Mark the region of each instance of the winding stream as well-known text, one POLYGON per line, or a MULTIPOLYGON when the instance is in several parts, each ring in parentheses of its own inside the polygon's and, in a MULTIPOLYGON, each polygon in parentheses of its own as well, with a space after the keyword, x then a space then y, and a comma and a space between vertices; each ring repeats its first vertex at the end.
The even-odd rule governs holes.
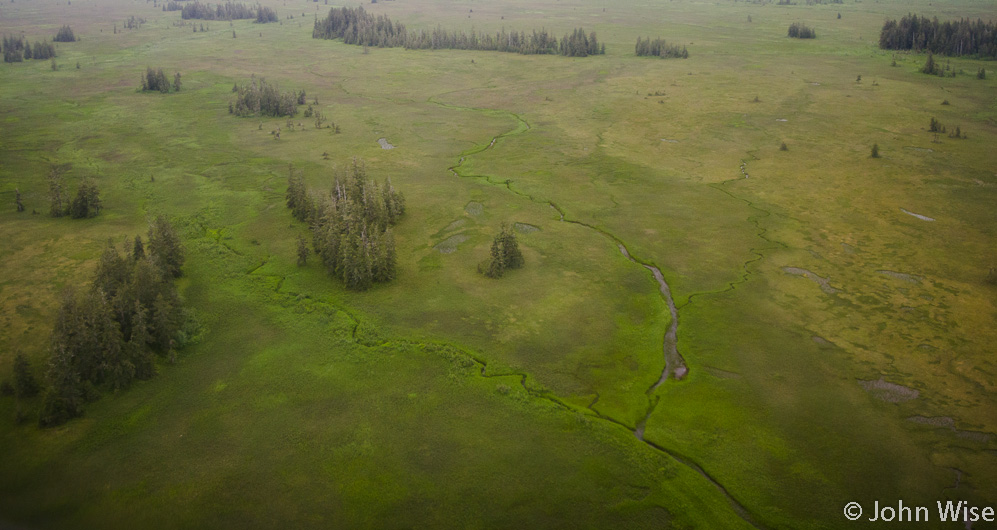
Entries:
MULTIPOLYGON (((754 519, 749 511, 730 494, 727 489, 695 462, 680 454, 644 438, 645 425, 661 399, 654 393, 671 375, 677 382, 687 375, 689 370, 677 346, 678 320, 678 309, 668 284, 659 268, 653 264, 634 257, 629 251, 625 243, 615 235, 601 228, 576 220, 566 218, 565 212, 552 201, 532 196, 513 187, 511 179, 497 181, 486 175, 463 175, 458 171, 469 156, 480 153, 494 147, 500 139, 529 131, 531 127, 528 122, 515 113, 501 110, 456 106, 436 101, 431 97, 426 101, 451 110, 475 112, 505 116, 515 119, 516 127, 492 138, 487 145, 477 146, 461 153, 456 164, 449 167, 448 171, 458 178, 480 178, 489 183, 505 187, 511 192, 537 203, 546 204, 558 213, 560 221, 580 225, 598 233, 611 240, 627 259, 646 268, 658 284, 661 295, 665 300, 670 312, 670 322, 663 339, 663 348, 664 367, 658 380, 645 391, 649 403, 644 416, 633 428, 614 418, 604 415, 593 408, 599 399, 598 395, 587 408, 598 417, 630 430, 639 440, 658 451, 667 454, 675 460, 695 471, 720 491, 727 499, 734 511, 745 521, 756 528, 765 529, 764 525, 754 519)), ((472 356, 475 362, 481 365, 480 373, 482 377, 494 377, 485 374, 487 363, 472 356)), ((545 398, 568 408, 560 399, 544 394, 545 398)), ((521 376, 521 383, 526 389, 526 374, 515 374, 521 376)), ((747 178, 746 165, 742 160, 741 173, 747 178)))

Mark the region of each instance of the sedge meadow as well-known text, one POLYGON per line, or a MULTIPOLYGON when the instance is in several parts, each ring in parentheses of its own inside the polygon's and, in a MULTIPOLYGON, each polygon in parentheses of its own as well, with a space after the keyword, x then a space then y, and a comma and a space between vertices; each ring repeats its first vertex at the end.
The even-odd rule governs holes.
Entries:
MULTIPOLYGON (((908 15, 992 21, 997 13, 991 0, 846 0, 842 3, 669 0, 381 0, 362 7, 414 31, 548 32, 559 40, 577 28, 596 33, 606 52, 585 57, 475 50, 361 46, 312 37, 314 24, 350 1, 262 0, 277 21, 184 19, 159 0, 2 0, 0 34, 48 43, 67 24, 79 40, 55 43, 55 59, 0 63, 0 380, 13 380, 17 353, 45 388, 54 325, 66 287, 86 291, 109 238, 119 247, 163 214, 181 236, 186 260, 176 286, 197 327, 175 358, 156 356, 157 375, 85 403, 83 415, 57 426, 39 427, 44 396, 0 396, 0 528, 849 528, 884 524, 844 518, 845 504, 931 506, 950 500, 997 507, 997 61, 973 56, 933 56, 947 76, 924 74, 926 53, 879 48, 883 21, 908 15), (405 196, 405 213, 393 226, 396 277, 360 292, 331 277, 315 253, 299 266, 297 240, 313 236, 285 205, 290 166, 314 196, 327 193, 356 157, 377 184, 387 180, 405 196), (234 115, 235 87, 255 79, 307 94, 294 118, 234 115), (84 177, 99 187, 102 210, 91 218, 51 217, 49 176, 58 167, 70 196, 84 177), (493 279, 478 272, 503 224, 516 236, 525 264, 493 279), (636 56, 638 37, 684 46, 689 58, 636 56), (141 91, 149 67, 183 75, 180 91, 141 91), (814 29, 813 40, 787 37, 794 22, 814 29), (309 104, 335 128, 302 116, 309 104), (679 357, 669 352, 670 328, 679 357)), ((934 519, 916 528, 952 527, 934 519)))

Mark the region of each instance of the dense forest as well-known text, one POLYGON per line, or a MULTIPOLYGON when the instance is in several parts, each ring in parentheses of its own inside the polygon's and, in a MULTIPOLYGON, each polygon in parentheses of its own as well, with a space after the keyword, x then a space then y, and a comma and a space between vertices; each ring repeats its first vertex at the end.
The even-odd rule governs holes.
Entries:
POLYGON ((116 390, 128 387, 136 379, 149 379, 156 373, 155 360, 157 354, 173 360, 177 349, 187 343, 193 326, 191 317, 184 309, 173 280, 181 275, 183 252, 177 232, 165 217, 159 216, 149 229, 147 247, 138 236, 133 240, 126 240, 124 255, 110 241, 99 259, 90 287, 79 294, 71 289, 64 293, 51 338, 51 354, 47 376, 49 387, 45 395, 39 422, 43 426, 57 425, 82 414, 84 403, 98 398, 101 390, 116 390))
POLYGON ((559 40, 545 30, 533 30, 531 34, 501 31, 494 34, 478 34, 472 30, 470 34, 462 31, 448 31, 438 27, 431 31, 408 32, 403 24, 394 22, 384 15, 375 16, 360 8, 344 8, 332 8, 325 19, 315 21, 313 38, 332 39, 341 39, 348 44, 381 47, 404 47, 410 49, 454 49, 496 51, 526 54, 556 54, 579 57, 605 53, 605 46, 599 43, 595 31, 587 34, 580 27, 559 40))
POLYGON ((657 38, 652 41, 649 36, 646 40, 638 37, 635 47, 635 52, 637 56, 655 56, 663 58, 688 58, 688 52, 685 46, 680 47, 674 44, 670 45, 663 39, 657 38))
POLYGON ((287 193, 287 205, 296 219, 310 223, 314 248, 331 276, 341 279, 349 289, 366 290, 375 283, 388 282, 395 277, 396 260, 394 237, 391 228, 405 212, 405 197, 394 188, 388 179, 381 187, 373 180, 368 178, 362 161, 355 159, 344 176, 335 178, 332 191, 315 198, 310 197, 301 176, 290 171, 287 193))
POLYGON ((968 19, 940 22, 936 17, 931 19, 910 14, 901 18, 899 22, 895 20, 887 20, 882 27, 879 43, 881 49, 924 51, 950 56, 971 55, 982 57, 997 58, 997 26, 992 21, 985 23, 980 19, 973 21, 968 19))
POLYGON ((234 85, 233 90, 237 95, 235 103, 229 103, 229 112, 239 116, 251 116, 256 115, 273 117, 294 116, 297 112, 297 104, 305 104, 305 95, 304 91, 297 92, 293 91, 281 92, 277 86, 252 76, 249 85, 234 85))

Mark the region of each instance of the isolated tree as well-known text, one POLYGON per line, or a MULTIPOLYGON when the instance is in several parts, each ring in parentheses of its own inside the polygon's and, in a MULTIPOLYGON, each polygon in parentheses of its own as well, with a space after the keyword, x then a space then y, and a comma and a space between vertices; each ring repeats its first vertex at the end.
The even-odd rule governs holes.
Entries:
POLYGON ((503 223, 500 233, 493 240, 490 250, 490 259, 483 267, 479 266, 479 271, 491 278, 498 278, 502 277, 507 269, 521 268, 525 262, 514 233, 503 223))
POLYGON ((19 353, 15 356, 14 365, 14 384, 15 394, 19 397, 32 397, 38 394, 40 388, 34 376, 31 371, 29 362, 23 353, 19 353))
POLYGON ((788 32, 788 36, 792 38, 807 39, 812 39, 816 37, 815 29, 809 27, 801 23, 795 22, 790 25, 788 32))
POLYGON ((297 254, 298 258, 297 262, 298 266, 305 266, 307 263, 307 258, 310 252, 307 242, 303 237, 299 236, 298 239, 297 254))
POLYGON ((871 157, 874 158, 880 158, 878 144, 874 143, 871 149, 871 157))
POLYGON ((15 188, 15 196, 16 212, 22 212, 26 210, 22 202, 21 195, 19 189, 15 188))
POLYGON ((102 207, 98 189, 95 182, 90 179, 84 179, 79 188, 76 197, 70 205, 69 212, 71 217, 75 219, 94 217, 98 214, 102 207))
POLYGON ((977 75, 977 79, 984 80, 986 79, 986 73, 985 69, 981 67, 978 72, 977 75))
POLYGON ((930 117, 929 128, 929 132, 937 132, 941 131, 942 127, 939 121, 932 117, 931 119, 930 117))
POLYGON ((60 28, 57 34, 53 39, 56 42, 73 42, 77 40, 69 25, 65 25, 60 28))
POLYGON ((181 88, 182 83, 181 82, 181 74, 178 72, 176 72, 174 78, 173 87, 174 91, 175 91, 179 92, 181 88))
POLYGON ((780 151, 788 151, 788 147, 786 143, 784 142, 782 142, 780 147, 780 151))

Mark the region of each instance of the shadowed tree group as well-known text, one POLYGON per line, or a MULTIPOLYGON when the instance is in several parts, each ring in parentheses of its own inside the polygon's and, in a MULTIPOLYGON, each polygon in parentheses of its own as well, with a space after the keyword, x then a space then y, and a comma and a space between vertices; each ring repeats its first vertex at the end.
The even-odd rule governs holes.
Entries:
MULTIPOLYGON (((288 181, 287 204, 295 218, 308 223, 312 232, 314 249, 331 276, 341 279, 348 288, 355 290, 366 290, 376 283, 388 282, 396 276, 396 256, 392 226, 396 224, 405 211, 405 197, 394 188, 389 178, 382 186, 368 178, 363 162, 355 158, 344 174, 335 178, 332 191, 314 197, 309 194, 301 176, 291 169, 288 181)), ((299 248, 298 253, 299 263, 304 264, 308 255, 299 248)))
POLYGON ((383 47, 404 47, 410 49, 454 49, 510 52, 524 54, 556 54, 578 57, 605 53, 605 46, 599 43, 594 31, 587 34, 581 27, 558 40, 544 29, 527 34, 523 32, 507 32, 503 30, 494 34, 445 30, 440 27, 427 31, 409 32, 403 24, 392 21, 385 15, 373 16, 361 7, 353 8, 332 8, 325 19, 316 19, 313 31, 313 38, 332 39, 342 39, 344 43, 364 46, 383 47))
POLYGON ((148 252, 140 237, 126 241, 124 255, 110 241, 99 259, 90 287, 79 293, 71 289, 64 292, 51 339, 49 368, 46 376, 49 386, 45 395, 39 420, 41 426, 57 425, 82 414, 84 403, 97 399, 102 389, 116 391, 127 387, 136 379, 149 379, 155 374, 155 359, 157 355, 173 360, 177 350, 188 341, 193 322, 183 306, 173 280, 181 275, 183 253, 178 235, 170 222, 161 216, 154 221, 148 232, 148 252))

